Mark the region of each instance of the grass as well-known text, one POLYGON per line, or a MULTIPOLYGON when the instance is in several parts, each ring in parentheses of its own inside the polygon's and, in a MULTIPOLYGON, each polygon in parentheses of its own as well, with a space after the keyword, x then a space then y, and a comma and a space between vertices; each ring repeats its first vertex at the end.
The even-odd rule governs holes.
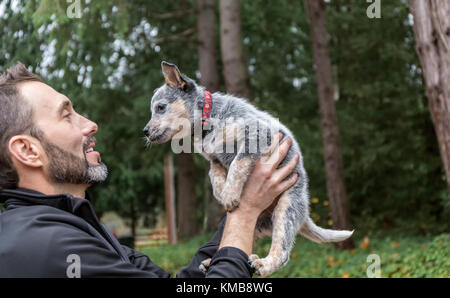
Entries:
MULTIPOLYGON (((450 233, 432 237, 416 236, 396 236, 379 234, 355 239, 355 249, 350 251, 341 251, 335 248, 333 244, 316 244, 302 237, 297 237, 297 242, 291 253, 291 259, 287 265, 275 273, 270 277, 367 277, 366 271, 374 262, 373 260, 367 261, 367 257, 371 254, 378 254, 380 262, 381 277, 450 277, 450 233)), ((148 255, 155 263, 173 275, 183 266, 187 265, 198 248, 204 243, 208 241, 211 235, 201 235, 186 242, 174 245, 164 245, 157 247, 139 249, 144 253, 148 255)), ((265 256, 270 248, 270 238, 258 241, 254 251, 261 256, 265 256)))

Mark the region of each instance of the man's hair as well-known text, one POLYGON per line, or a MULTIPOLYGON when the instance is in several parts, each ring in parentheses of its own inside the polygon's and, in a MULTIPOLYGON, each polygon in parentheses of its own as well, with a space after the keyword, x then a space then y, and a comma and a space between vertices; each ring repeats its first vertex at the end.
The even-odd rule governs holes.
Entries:
POLYGON ((19 178, 16 169, 14 168, 8 147, 9 141, 13 136, 28 132, 30 135, 34 135, 33 111, 31 106, 22 96, 18 87, 20 83, 36 81, 43 82, 41 78, 27 69, 23 63, 19 62, 8 69, 4 73, 0 75, 0 189, 13 188, 17 187, 19 178))

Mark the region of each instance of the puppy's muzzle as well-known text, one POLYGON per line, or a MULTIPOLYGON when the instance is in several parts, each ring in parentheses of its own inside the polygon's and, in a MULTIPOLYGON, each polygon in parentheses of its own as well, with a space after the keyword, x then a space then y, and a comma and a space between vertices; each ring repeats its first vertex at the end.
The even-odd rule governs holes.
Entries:
POLYGON ((166 141, 168 134, 168 129, 161 130, 161 129, 148 126, 146 126, 143 130, 144 135, 145 135, 150 142, 161 143, 165 141, 166 141))
POLYGON ((150 133, 149 126, 145 126, 145 128, 143 130, 144 135, 148 138, 150 137, 150 133))

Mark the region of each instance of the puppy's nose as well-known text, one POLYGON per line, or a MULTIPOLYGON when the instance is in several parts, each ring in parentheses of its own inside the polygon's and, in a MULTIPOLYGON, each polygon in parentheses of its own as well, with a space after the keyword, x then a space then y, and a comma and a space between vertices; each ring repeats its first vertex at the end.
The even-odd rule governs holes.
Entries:
POLYGON ((144 132, 145 136, 149 137, 149 127, 147 126, 143 129, 143 134, 144 132))

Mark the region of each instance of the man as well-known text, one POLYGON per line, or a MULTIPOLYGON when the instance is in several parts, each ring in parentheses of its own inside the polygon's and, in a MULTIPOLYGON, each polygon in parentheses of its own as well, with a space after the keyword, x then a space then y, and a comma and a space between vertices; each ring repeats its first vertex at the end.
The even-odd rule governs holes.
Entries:
MULTIPOLYGON (((96 124, 75 112, 69 99, 46 84, 19 62, 0 76, 0 201, 6 209, 0 213, 0 277, 170 277, 146 256, 120 244, 98 220, 90 203, 85 197, 85 192, 90 185, 104 181, 107 176, 107 169, 100 157, 100 153, 94 150, 96 145, 94 136, 98 129, 96 124)), ((240 206, 224 218, 212 240, 198 250, 189 265, 182 268, 176 277, 251 277, 252 271, 248 263, 248 257, 252 252, 254 230, 258 216, 271 205, 276 197, 295 183, 296 175, 288 180, 284 179, 293 171, 298 159, 277 170, 290 145, 289 140, 280 144, 280 155, 273 154, 268 160, 257 164, 243 192, 240 206), (199 270, 200 262, 208 258, 212 258, 209 269, 206 275, 199 270)))

